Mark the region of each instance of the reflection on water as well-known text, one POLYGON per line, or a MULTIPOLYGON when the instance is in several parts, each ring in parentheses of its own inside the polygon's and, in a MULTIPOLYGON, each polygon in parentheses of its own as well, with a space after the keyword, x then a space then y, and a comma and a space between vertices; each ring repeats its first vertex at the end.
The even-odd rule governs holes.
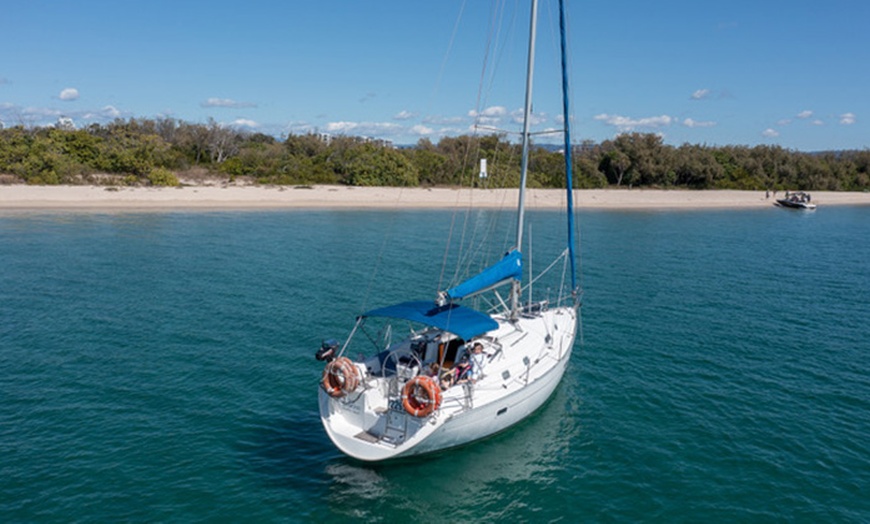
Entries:
POLYGON ((327 465, 325 471, 332 479, 336 497, 340 498, 344 497, 352 499, 359 498, 373 500, 383 496, 386 492, 387 480, 374 470, 340 462, 336 462, 327 465))

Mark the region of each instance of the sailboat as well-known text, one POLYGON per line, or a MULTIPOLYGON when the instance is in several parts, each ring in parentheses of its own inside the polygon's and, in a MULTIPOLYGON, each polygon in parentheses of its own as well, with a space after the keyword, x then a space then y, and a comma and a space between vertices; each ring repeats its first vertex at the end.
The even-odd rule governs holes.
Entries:
POLYGON ((325 340, 315 357, 325 363, 318 390, 319 413, 327 435, 340 451, 358 460, 373 462, 430 453, 474 442, 499 432, 527 418, 549 398, 562 379, 572 353, 579 321, 580 293, 576 283, 570 135, 569 131, 564 0, 559 0, 560 11, 567 202, 567 246, 547 269, 562 266, 565 291, 552 300, 524 299, 523 274, 523 239, 536 26, 538 0, 532 0, 525 96, 520 185, 515 246, 496 263, 454 287, 436 293, 436 299, 408 301, 371 310, 360 315, 346 341, 325 340), (373 347, 369 355, 349 358, 351 342, 373 318, 386 323, 386 337, 366 337, 373 347), (480 311, 461 303, 484 293, 491 293, 495 297, 493 310, 480 311), (510 285, 510 296, 503 300, 498 290, 510 285))

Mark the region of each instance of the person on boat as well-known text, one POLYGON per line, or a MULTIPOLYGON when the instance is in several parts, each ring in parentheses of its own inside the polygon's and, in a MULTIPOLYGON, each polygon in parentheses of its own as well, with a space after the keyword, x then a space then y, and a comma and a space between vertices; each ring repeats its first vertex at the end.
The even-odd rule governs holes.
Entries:
POLYGON ((471 356, 465 355, 457 367, 457 378, 456 383, 475 382, 482 378, 483 374, 483 367, 486 356, 484 352, 483 344, 479 342, 475 342, 472 348, 471 356))
POLYGON ((454 367, 451 379, 451 385, 467 382, 471 371, 471 363, 467 354, 464 354, 454 367))
POLYGON ((483 377, 483 368, 486 356, 482 343, 476 341, 472 349, 472 354, 470 358, 471 364, 470 378, 473 383, 483 377))
POLYGON ((438 362, 431 362, 425 374, 430 377, 438 384, 442 391, 447 389, 453 384, 453 377, 452 370, 442 369, 438 362))

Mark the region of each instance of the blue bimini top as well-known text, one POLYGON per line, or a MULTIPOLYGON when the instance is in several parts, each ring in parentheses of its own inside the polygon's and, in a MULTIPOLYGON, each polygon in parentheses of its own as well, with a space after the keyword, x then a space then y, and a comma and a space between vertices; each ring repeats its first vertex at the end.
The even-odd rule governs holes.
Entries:
POLYGON ((453 333, 466 340, 498 328, 498 323, 489 316, 481 312, 452 303, 442 306, 435 306, 432 301, 410 301, 368 311, 361 316, 366 317, 380 317, 402 319, 412 321, 453 333))

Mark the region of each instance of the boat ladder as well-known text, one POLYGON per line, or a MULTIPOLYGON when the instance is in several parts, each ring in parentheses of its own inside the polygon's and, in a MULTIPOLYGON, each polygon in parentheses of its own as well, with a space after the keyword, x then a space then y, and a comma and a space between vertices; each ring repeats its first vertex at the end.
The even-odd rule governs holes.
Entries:
POLYGON ((403 409, 396 409, 391 406, 385 414, 386 418, 384 431, 381 440, 397 446, 404 442, 408 429, 408 416, 403 409))

